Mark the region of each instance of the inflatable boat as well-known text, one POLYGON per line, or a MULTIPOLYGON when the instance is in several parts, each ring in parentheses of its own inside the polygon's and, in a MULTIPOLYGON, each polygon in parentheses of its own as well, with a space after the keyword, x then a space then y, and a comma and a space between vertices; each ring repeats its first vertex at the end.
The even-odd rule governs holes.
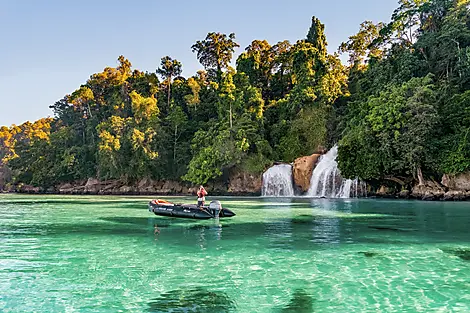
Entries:
POLYGON ((213 201, 207 206, 198 207, 197 205, 193 204, 177 204, 169 202, 165 200, 157 199, 149 202, 148 207, 149 211, 159 216, 178 217, 182 218, 203 219, 208 219, 220 217, 220 218, 229 217, 235 216, 235 213, 228 209, 222 207, 221 203, 218 201, 213 201))

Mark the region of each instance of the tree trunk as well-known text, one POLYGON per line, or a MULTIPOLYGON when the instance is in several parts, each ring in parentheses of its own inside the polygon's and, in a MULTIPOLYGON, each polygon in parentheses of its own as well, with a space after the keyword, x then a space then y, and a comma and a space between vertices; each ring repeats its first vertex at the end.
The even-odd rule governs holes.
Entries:
POLYGON ((89 113, 90 118, 94 118, 93 117, 89 104, 87 102, 88 115, 89 113))
MULTIPOLYGON (((458 57, 459 65, 461 66, 462 63, 461 58, 461 50, 460 45, 458 41, 454 39, 450 39, 455 43, 456 43, 458 50, 458 57)), ((460 79, 462 77, 461 70, 459 67, 459 75, 460 79)))
POLYGON ((82 135, 83 143, 85 146, 86 142, 86 126, 84 121, 82 118, 81 122, 82 120, 82 135))
POLYGON ((168 109, 170 108, 170 104, 171 92, 171 76, 169 76, 168 79, 168 109))
POLYGON ((385 177, 384 179, 392 181, 397 183, 402 186, 406 185, 404 184, 406 183, 402 180, 396 177, 390 176, 385 177))
POLYGON ((232 125, 233 127, 232 122, 232 104, 230 101, 230 107, 229 111, 230 117, 229 115, 230 121, 230 130, 232 130, 232 125))
POLYGON ((178 125, 175 126, 174 139, 173 156, 173 168, 175 168, 176 158, 176 153, 177 139, 178 139, 177 135, 177 131, 178 125))
POLYGON ((417 171, 417 175, 419 183, 419 186, 423 186, 425 185, 425 181, 423 176, 422 171, 420 167, 418 167, 417 171))

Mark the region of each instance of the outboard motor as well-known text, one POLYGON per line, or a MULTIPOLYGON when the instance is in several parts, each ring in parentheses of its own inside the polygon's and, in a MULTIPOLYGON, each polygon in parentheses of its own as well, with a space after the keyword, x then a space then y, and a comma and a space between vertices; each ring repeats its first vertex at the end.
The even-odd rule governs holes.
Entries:
POLYGON ((213 213, 214 217, 216 217, 218 218, 222 209, 222 205, 221 205, 220 201, 211 201, 210 205, 209 203, 209 208, 212 213, 213 213))

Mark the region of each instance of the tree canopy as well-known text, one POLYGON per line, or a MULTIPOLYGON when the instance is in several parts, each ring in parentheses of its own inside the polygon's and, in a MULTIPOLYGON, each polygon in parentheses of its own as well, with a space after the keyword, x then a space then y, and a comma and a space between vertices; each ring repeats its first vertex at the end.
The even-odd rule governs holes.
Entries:
POLYGON ((392 178, 423 183, 426 178, 436 178, 445 173, 452 174, 470 171, 470 23, 469 0, 401 0, 389 23, 366 21, 332 54, 328 52, 324 26, 318 18, 313 16, 306 36, 293 43, 286 41, 271 43, 262 39, 253 40, 235 60, 231 59, 239 45, 235 40, 235 34, 212 32, 190 47, 204 69, 189 77, 181 76, 183 64, 167 55, 152 73, 133 69, 131 62, 123 56, 119 56, 115 67, 107 67, 50 106, 55 117, 0 128, 0 165, 12 168, 14 182, 47 187, 92 177, 133 181, 145 178, 180 180, 199 183, 226 179, 228 172, 239 170, 259 174, 276 161, 292 162, 295 158, 313 153, 324 147, 339 146, 339 167, 344 176, 374 182, 392 178), (338 52, 349 55, 349 64, 342 64, 338 52))

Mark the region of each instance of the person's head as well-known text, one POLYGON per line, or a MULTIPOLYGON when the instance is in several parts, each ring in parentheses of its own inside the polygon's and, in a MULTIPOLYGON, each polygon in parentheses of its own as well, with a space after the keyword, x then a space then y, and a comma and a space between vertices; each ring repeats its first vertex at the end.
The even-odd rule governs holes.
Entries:
POLYGON ((203 185, 200 185, 199 189, 204 189, 203 185))

